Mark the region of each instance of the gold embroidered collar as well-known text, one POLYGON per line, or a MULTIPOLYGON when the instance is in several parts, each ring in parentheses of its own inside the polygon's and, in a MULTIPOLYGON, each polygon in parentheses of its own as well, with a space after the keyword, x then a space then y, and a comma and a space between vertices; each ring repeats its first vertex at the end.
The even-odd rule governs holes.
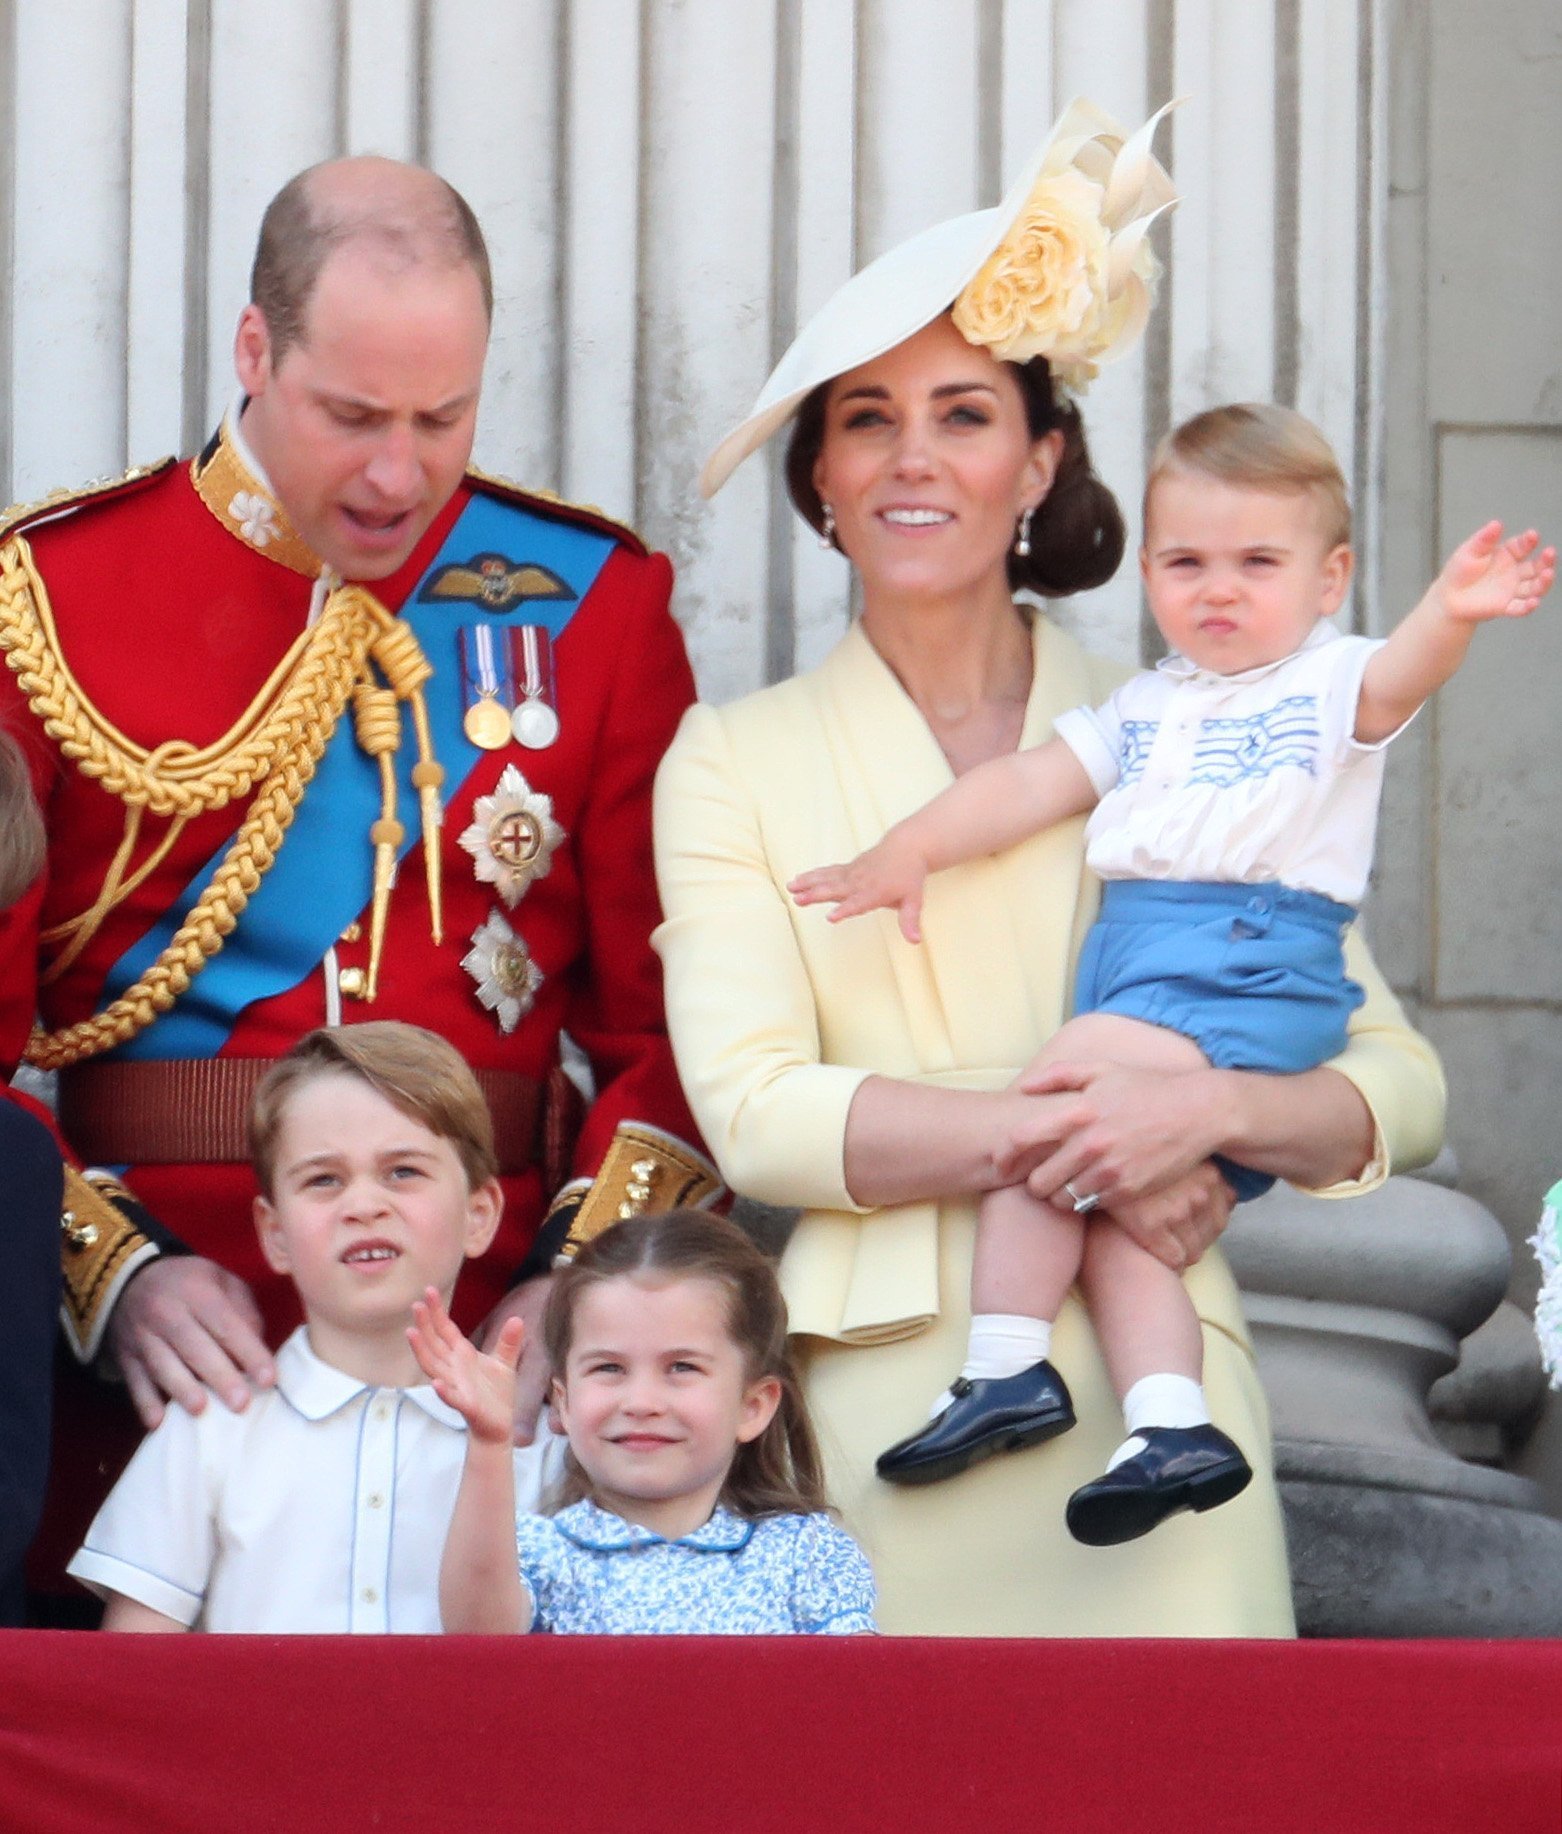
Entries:
POLYGON ((191 474, 195 489, 206 507, 233 536, 266 557, 310 579, 318 578, 325 565, 295 531, 280 502, 241 451, 241 438, 234 433, 234 410, 230 410, 209 450, 192 461, 191 474))

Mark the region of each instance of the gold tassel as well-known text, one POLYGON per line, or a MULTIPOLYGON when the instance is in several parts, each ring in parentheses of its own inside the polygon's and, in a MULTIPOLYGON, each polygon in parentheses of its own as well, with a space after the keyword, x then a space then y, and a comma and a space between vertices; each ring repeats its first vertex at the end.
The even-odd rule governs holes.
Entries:
POLYGON ((364 998, 371 1003, 377 996, 378 977, 386 931, 389 900, 395 876, 398 853, 406 832, 397 817, 397 791, 394 761, 400 738, 400 720, 395 693, 390 689, 360 684, 353 692, 355 732, 360 748, 379 763, 383 807, 380 818, 371 826, 370 837, 374 847, 374 873, 369 962, 364 998))
POLYGON ((435 754, 425 699, 421 691, 434 672, 409 627, 398 620, 385 628, 374 644, 374 656, 398 698, 409 701, 420 758, 411 775, 419 796, 425 869, 433 940, 437 946, 443 939, 441 866, 439 848, 442 807, 439 793, 444 781, 444 771, 435 754))

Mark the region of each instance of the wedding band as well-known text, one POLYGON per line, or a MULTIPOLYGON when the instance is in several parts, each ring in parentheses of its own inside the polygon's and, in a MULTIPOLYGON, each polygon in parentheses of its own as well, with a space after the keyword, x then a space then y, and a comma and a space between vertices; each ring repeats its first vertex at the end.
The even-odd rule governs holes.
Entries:
POLYGON ((1086 1214, 1098 1206, 1101 1200, 1099 1193, 1079 1194, 1070 1182, 1065 1182, 1064 1189, 1072 1201, 1073 1209, 1076 1214, 1086 1214))

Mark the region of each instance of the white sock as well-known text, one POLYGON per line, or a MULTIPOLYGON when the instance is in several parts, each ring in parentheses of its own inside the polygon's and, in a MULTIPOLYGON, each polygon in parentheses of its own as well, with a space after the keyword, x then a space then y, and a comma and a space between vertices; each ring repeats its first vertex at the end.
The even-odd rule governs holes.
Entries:
POLYGON ((1191 1378, 1167 1373, 1148 1376, 1133 1384, 1122 1402, 1124 1422, 1130 1436, 1111 1456, 1105 1468, 1109 1471, 1146 1448, 1146 1441, 1138 1436, 1143 1429, 1153 1427, 1186 1428, 1210 1423, 1211 1418, 1201 1384, 1191 1378))
MULTIPOLYGON (((983 1314, 972 1316, 962 1377, 969 1380, 999 1378, 1015 1375, 1048 1357, 1052 1330, 1051 1322, 1024 1315, 983 1314)), ((934 1419, 950 1405, 954 1396, 947 1389, 938 1396, 929 1413, 934 1419)))

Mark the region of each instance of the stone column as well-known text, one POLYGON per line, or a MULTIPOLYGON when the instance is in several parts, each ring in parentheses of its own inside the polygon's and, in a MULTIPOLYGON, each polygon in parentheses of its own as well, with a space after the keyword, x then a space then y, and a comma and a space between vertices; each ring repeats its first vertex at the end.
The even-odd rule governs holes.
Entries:
POLYGON ((1224 1241, 1239 1281, 1273 1415, 1277 1468, 1286 1515, 1299 1624, 1305 1636, 1562 1635, 1562 1524, 1543 1513, 1539 1491, 1527 1480, 1456 1455, 1447 1437, 1495 1452, 1502 1420, 1535 1404, 1541 1384, 1538 1354, 1514 1308, 1502 1305, 1511 1254, 1500 1224, 1476 1201, 1425 1179, 1395 1178, 1375 1194, 1343 1202, 1310 1198, 1283 1187, 1239 1211, 1224 1241), (1481 1369, 1461 1383, 1459 1344, 1487 1320, 1481 1369), (1441 1381, 1439 1412, 1454 1424, 1440 1433, 1429 1410, 1429 1392, 1441 1381))

